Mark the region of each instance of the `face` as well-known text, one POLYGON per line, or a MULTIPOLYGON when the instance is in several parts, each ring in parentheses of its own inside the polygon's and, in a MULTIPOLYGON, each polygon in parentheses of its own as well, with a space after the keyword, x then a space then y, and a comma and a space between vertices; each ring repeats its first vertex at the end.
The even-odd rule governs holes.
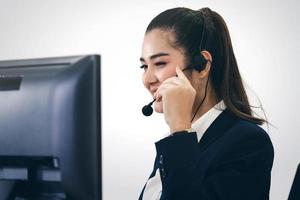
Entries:
MULTIPOLYGON (((176 75, 176 66, 178 66, 182 69, 184 68, 185 58, 182 51, 171 46, 170 43, 175 39, 172 32, 159 29, 153 29, 145 35, 142 47, 142 55, 140 59, 142 64, 141 68, 144 70, 142 80, 143 78, 143 83, 147 90, 151 93, 153 98, 157 89, 162 83, 165 80, 176 75)), ((156 112, 163 113, 163 105, 161 100, 154 102, 154 108, 156 112)))

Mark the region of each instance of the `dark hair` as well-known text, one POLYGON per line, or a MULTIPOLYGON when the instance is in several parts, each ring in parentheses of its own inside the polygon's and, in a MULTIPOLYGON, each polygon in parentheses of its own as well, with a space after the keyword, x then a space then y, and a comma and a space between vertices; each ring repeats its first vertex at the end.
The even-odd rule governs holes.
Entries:
POLYGON ((199 10, 195 10, 181 7, 167 10, 161 13, 151 21, 146 30, 147 33, 154 29, 163 29, 173 32, 176 40, 172 42, 172 46, 183 49, 187 64, 192 64, 194 56, 199 55, 201 51, 206 50, 212 55, 212 65, 210 73, 211 82, 218 99, 222 99, 229 110, 238 117, 255 123, 260 125, 267 121, 264 119, 253 116, 253 112, 249 104, 248 98, 246 94, 233 50, 229 32, 226 24, 222 17, 217 13, 207 8, 203 8, 199 10))

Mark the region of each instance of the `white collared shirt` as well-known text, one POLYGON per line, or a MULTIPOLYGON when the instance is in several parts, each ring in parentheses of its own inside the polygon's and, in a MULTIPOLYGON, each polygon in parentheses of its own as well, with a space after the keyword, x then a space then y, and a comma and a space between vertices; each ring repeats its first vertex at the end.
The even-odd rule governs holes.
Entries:
MULTIPOLYGON (((222 112, 226 107, 223 101, 224 100, 222 100, 213 107, 192 124, 191 128, 197 133, 197 137, 198 141, 199 142, 205 132, 208 128, 213 122, 222 112)), ((161 195, 162 189, 162 184, 161 182, 159 169, 157 169, 154 176, 147 181, 144 191, 143 196, 143 200, 159 200, 161 195)))

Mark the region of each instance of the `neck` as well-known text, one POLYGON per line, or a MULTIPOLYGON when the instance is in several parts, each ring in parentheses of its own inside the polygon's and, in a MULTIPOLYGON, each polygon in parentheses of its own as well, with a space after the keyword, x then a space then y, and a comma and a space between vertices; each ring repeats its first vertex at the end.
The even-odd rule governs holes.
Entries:
POLYGON ((197 111, 195 110, 198 108, 199 104, 201 101, 201 99, 199 100, 196 99, 195 103, 193 107, 193 115, 196 111, 197 113, 192 121, 193 124, 196 121, 208 111, 218 103, 219 101, 214 94, 212 90, 211 91, 209 86, 208 88, 207 95, 205 99, 200 107, 197 111))

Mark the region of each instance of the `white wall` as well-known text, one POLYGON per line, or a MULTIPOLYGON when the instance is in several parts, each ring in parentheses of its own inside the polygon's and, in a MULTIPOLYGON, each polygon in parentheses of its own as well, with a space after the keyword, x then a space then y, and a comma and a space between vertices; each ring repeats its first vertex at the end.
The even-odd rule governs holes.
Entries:
POLYGON ((160 138, 167 130, 162 116, 156 114, 150 118, 143 117, 140 110, 143 105, 151 100, 150 96, 142 86, 141 77, 142 72, 139 68, 139 59, 144 31, 147 25, 153 17, 165 9, 180 6, 196 9, 207 6, 219 12, 228 24, 240 70, 246 82, 259 97, 266 111, 269 121, 278 128, 270 127, 269 132, 275 148, 275 160, 272 175, 271 200, 278 200, 287 199, 288 194, 297 164, 300 160, 300 114, 299 101, 300 95, 299 84, 300 70, 298 64, 300 49, 299 40, 300 30, 299 26, 300 12, 300 5, 298 0, 275 1, 269 0, 251 0, 246 1, 230 0, 207 0, 203 1, 195 0, 186 1, 164 0, 141 1, 93 0, 25 0, 0 0, 0 60, 81 54, 98 53, 102 55, 103 142, 103 194, 104 200, 126 199, 137 199, 140 192, 152 168, 155 154, 154 142, 160 138))

